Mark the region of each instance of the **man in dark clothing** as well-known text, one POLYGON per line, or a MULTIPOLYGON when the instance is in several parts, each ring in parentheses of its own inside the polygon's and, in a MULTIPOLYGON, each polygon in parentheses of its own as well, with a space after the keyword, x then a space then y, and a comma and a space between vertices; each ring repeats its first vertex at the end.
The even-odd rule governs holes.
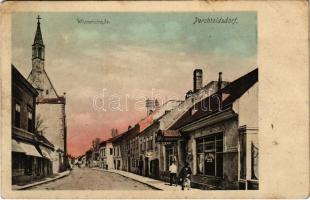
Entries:
POLYGON ((190 176, 192 173, 191 168, 190 168, 188 163, 186 162, 184 167, 181 169, 180 173, 179 177, 180 175, 180 181, 182 188, 183 191, 184 189, 184 181, 186 177, 190 178, 190 176))

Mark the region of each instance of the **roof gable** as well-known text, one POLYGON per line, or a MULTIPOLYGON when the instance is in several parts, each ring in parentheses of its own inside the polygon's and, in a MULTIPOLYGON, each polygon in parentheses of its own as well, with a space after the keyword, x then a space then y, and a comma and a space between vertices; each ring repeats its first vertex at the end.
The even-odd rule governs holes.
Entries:
MULTIPOLYGON (((43 94, 42 92, 43 98, 54 99, 58 99, 59 97, 59 96, 56 91, 48 75, 44 69, 43 68, 43 73, 39 76, 42 76, 43 86, 43 94)), ((34 84, 35 79, 37 78, 35 73, 36 73, 34 69, 33 68, 29 75, 27 79, 31 84, 34 84)))

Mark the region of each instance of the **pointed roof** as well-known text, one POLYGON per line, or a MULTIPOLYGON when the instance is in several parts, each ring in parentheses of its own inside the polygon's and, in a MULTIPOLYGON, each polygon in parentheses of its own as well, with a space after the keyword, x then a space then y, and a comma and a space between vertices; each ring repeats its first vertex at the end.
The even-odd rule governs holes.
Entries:
POLYGON ((44 45, 43 42, 42 34, 41 33, 40 22, 39 20, 41 19, 39 15, 38 14, 37 21, 38 19, 37 24, 37 28, 34 40, 34 44, 39 44, 44 45))

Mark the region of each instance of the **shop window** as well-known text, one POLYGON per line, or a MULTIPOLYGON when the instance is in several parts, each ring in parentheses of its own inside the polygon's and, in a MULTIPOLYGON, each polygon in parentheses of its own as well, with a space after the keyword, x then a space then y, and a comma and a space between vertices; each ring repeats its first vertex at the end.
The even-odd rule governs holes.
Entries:
POLYGON ((23 169, 24 167, 24 155, 19 153, 12 153, 12 169, 23 169))
POLYGON ((28 175, 32 175, 33 170, 32 168, 32 164, 34 161, 34 157, 28 156, 26 156, 25 163, 25 174, 28 175))
POLYGON ((14 116, 14 126, 19 128, 20 126, 20 124, 21 120, 20 122, 21 114, 21 105, 19 103, 15 103, 14 116))
POLYGON ((222 178, 223 174, 223 135, 224 134, 220 133, 218 134, 214 134, 210 136, 205 137, 196 139, 197 165, 197 174, 212 176, 214 176, 222 178))

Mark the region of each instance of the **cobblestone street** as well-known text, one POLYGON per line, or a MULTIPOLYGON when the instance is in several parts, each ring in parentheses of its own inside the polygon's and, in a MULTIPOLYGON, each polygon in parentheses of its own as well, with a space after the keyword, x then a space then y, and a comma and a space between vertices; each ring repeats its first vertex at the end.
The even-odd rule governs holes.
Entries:
POLYGON ((51 190, 152 190, 152 188, 148 186, 133 180, 114 173, 100 171, 94 170, 87 168, 76 168, 72 170, 69 176, 59 179, 55 181, 44 184, 30 188, 30 190, 46 190, 44 189, 51 190))

